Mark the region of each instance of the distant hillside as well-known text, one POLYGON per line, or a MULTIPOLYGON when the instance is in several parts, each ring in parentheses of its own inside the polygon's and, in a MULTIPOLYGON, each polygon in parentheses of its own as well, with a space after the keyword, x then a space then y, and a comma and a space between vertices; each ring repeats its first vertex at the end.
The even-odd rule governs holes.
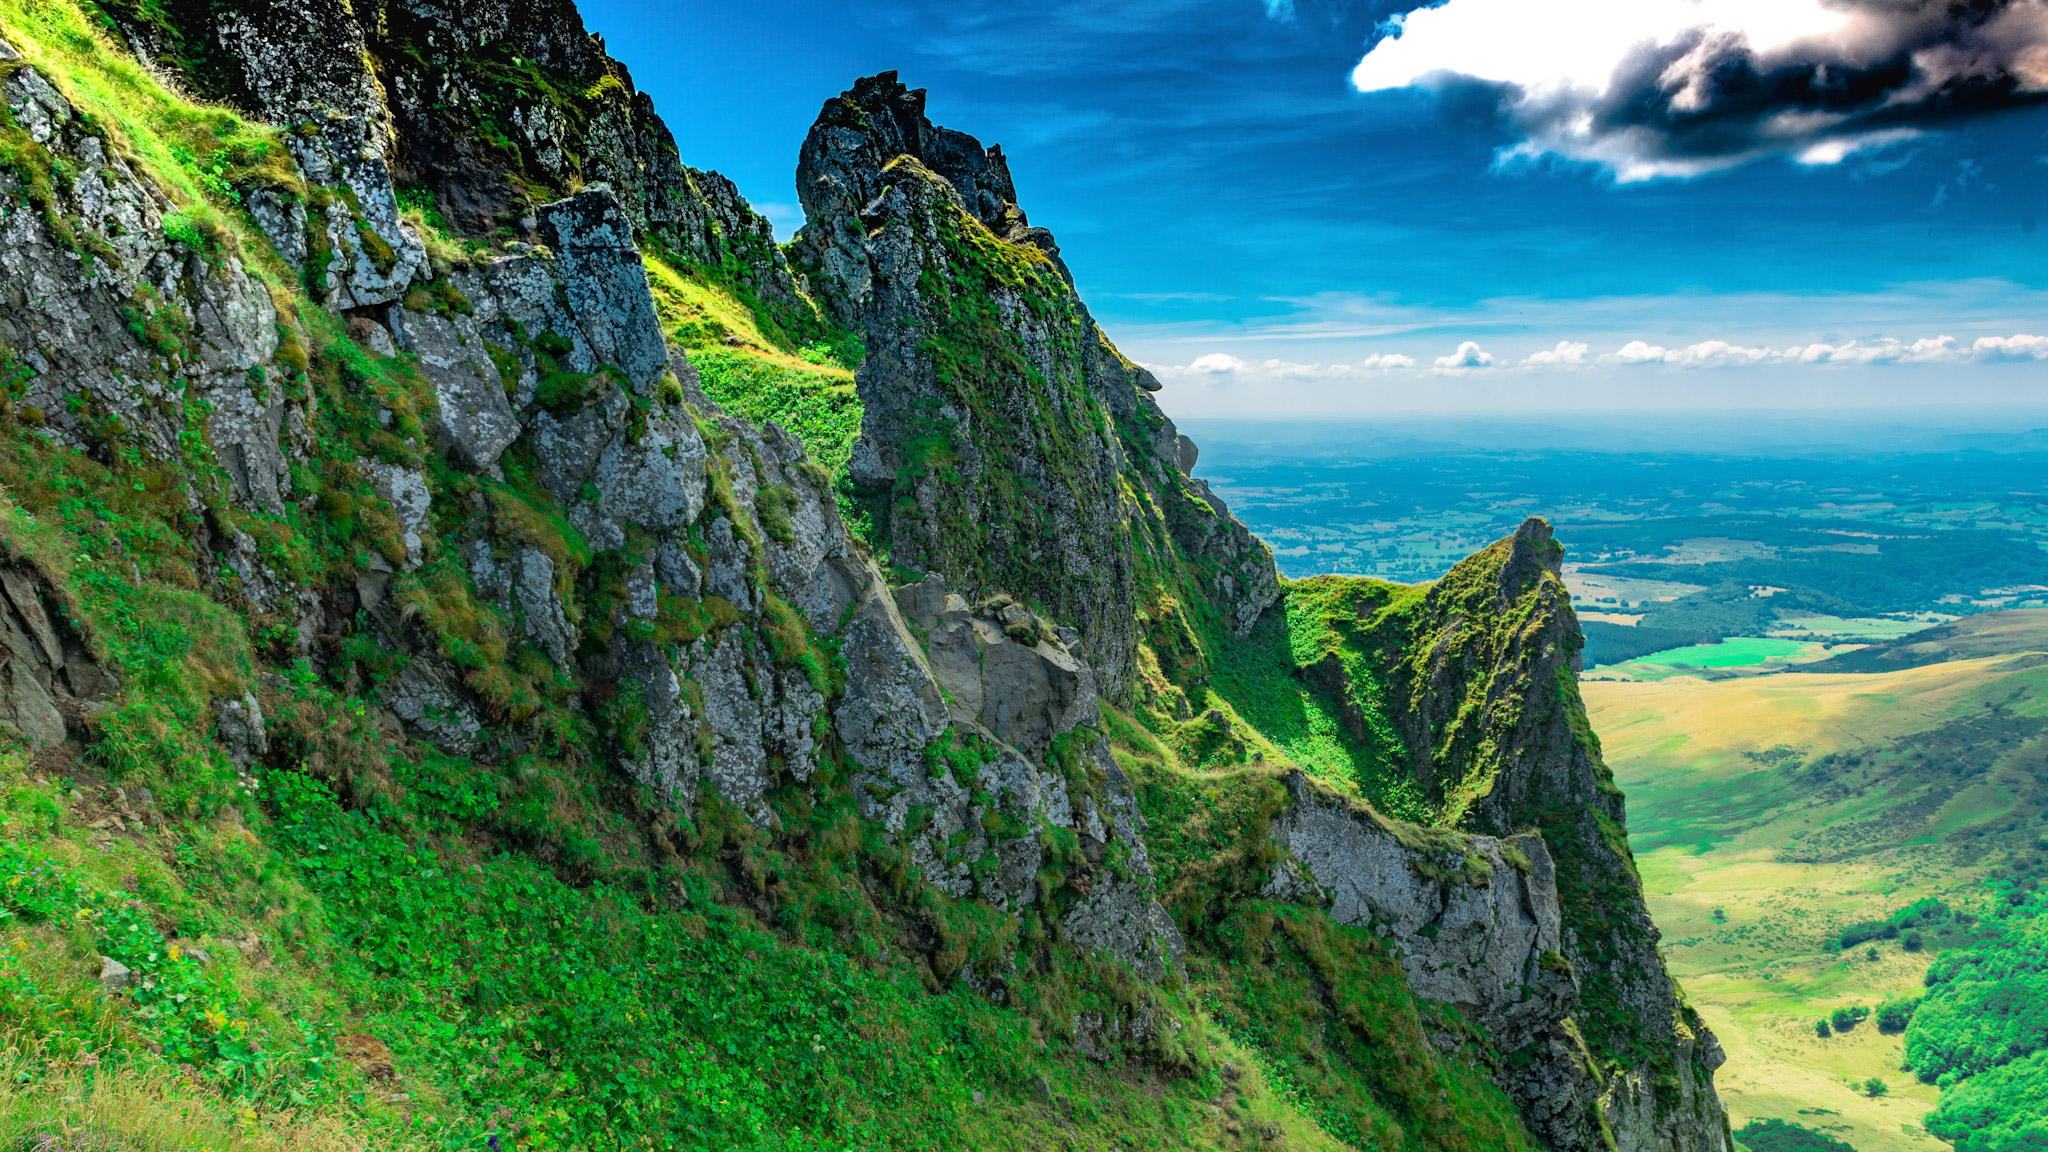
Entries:
MULTIPOLYGON (((1959 909, 1979 909, 1984 872, 2048 868, 2048 663, 2028 656, 1979 656, 1869 674, 1787 674, 1727 680, 1589 681, 1582 685, 1593 725, 1629 801, 1630 837, 1668 962, 1730 1053, 1720 1077, 1739 1140, 1761 1150, 1748 1122, 1777 1119, 1839 1139, 1860 1152, 1950 1152, 1928 1132, 1962 1131, 1969 1098, 1954 1104, 1902 1069, 1912 1037, 1865 1024, 1818 1036, 1815 1020, 1921 996, 1928 959, 1952 940, 1934 932, 1860 937, 1853 931, 1931 897, 1959 909), (1873 1077, 1887 1088, 1880 1098, 1868 1092, 1873 1077)), ((1958 621, 1957 631, 1995 648, 2001 619, 2042 613, 2002 613, 1958 621)), ((2017 1064, 1970 1096, 2008 1098, 2028 1087, 2017 1064)))
POLYGON ((1971 616, 1891 642, 1869 646, 1809 666, 1806 671, 1818 673, 1892 671, 1986 656, 2048 652, 2048 609, 2022 609, 1971 616))

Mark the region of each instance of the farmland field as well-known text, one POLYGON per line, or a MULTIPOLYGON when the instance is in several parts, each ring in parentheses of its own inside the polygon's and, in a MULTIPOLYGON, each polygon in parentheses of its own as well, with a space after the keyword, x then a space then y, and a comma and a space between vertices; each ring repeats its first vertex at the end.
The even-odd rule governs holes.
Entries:
POLYGON ((1802 634, 1859 641, 1876 641, 1895 640, 1935 626, 1953 618, 1935 613, 1927 613, 1912 617, 1897 616, 1845 618, 1828 615, 1781 616, 1772 634, 1802 634))
POLYGON ((1601 672, 1636 679, 1655 680, 1707 671, 1752 672, 1780 669, 1790 665, 1824 659, 1831 653, 1824 644, 1775 638, 1734 637, 1711 644, 1694 645, 1657 653, 1601 668, 1601 672))

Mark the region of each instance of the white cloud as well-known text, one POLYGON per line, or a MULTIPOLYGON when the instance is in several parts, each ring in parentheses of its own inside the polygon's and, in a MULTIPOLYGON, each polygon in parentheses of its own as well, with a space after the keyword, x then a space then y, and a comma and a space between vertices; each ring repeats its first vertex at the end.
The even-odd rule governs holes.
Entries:
POLYGON ((1602 360, 1606 362, 1623 365, 1659 363, 1693 367, 1715 367, 1738 366, 1765 362, 1782 358, 1781 354, 1771 349, 1759 347, 1744 347, 1720 340, 1711 340, 1677 348, 1668 348, 1635 339, 1602 360))
POLYGON ((1899 3, 1892 0, 1448 0, 1407 14, 1356 64, 1351 83, 1366 92, 1469 80, 1504 86, 1503 108, 1526 138, 1503 158, 1551 153, 1606 165, 1623 181, 1698 175, 1776 153, 1806 164, 1836 164, 1852 154, 1899 143, 1920 134, 1911 120, 1932 121, 1955 107, 1949 96, 1967 90, 1986 108, 2048 90, 2048 0, 1987 0, 1970 6, 1899 3))
POLYGON ((1478 343, 1469 340, 1460 343, 1456 351, 1449 355, 1436 358, 1434 362, 1435 368, 1440 371, 1463 371, 1491 367, 1495 362, 1492 355, 1484 351, 1478 343))
POLYGON ((1819 343, 1789 348, 1782 354, 1785 359, 1812 364, 1885 364, 1959 362, 1974 358, 1972 349, 1963 347, 1952 337, 1946 335, 1907 342, 1887 337, 1868 341, 1851 341, 1838 345, 1819 343))
POLYGON ((1537 366, 1579 366, 1585 363, 1589 345, 1581 342, 1560 341, 1554 349, 1540 350, 1530 355, 1522 362, 1526 365, 1537 366))
POLYGON ((2039 360, 2048 359, 2048 337, 2032 335, 2016 335, 2011 337, 1986 337, 1978 339, 1973 346, 1973 351, 1978 359, 1991 360, 2039 360))
POLYGON ((1217 374, 1234 373, 1242 370, 1247 366, 1247 362, 1239 358, 1223 353, 1211 353, 1199 357, 1186 366, 1185 371, 1200 374, 1217 374))
MULTIPOLYGON (((1587 342, 1566 340, 1504 363, 1473 340, 1462 341, 1454 352, 1432 359, 1429 370, 1438 375, 1463 375, 1482 370, 1504 373, 1630 369, 1648 366, 1687 369, 1726 369, 1770 365, 1801 366, 1968 364, 2048 361, 2048 336, 2021 333, 2008 336, 1984 336, 1967 343, 1947 334, 1910 340, 1882 337, 1834 343, 1820 342, 1773 347, 1715 339, 1670 346, 1640 339, 1630 340, 1608 352, 1595 354, 1587 342)), ((1312 363, 1270 358, 1255 361, 1222 352, 1209 352, 1183 364, 1145 364, 1161 380, 1181 379, 1206 389, 1248 384, 1361 384, 1418 369, 1418 359, 1401 353, 1372 353, 1352 362, 1312 363)))
MULTIPOLYGON (((1670 348, 1640 340, 1631 341, 1599 360, 1617 366, 1661 364, 1685 367, 1737 367, 1767 363, 1861 365, 1959 363, 2048 360, 2048 337, 2020 334, 2007 337, 1983 337, 1967 345, 1948 335, 1906 341, 1890 338, 1790 346, 1782 349, 1739 345, 1718 339, 1670 348)), ((1532 358, 1525 363, 1553 363, 1532 358)))
MULTIPOLYGON (((1466 0, 1454 0, 1441 6, 1410 11, 1401 23, 1399 36, 1380 41, 1355 67, 1351 81, 1361 92, 1404 87, 1450 74, 1516 85, 1532 100, 1571 92, 1602 96, 1612 90, 1620 66, 1643 48, 1674 46, 1683 38, 1741 37, 1755 51, 1767 54, 1799 39, 1839 32, 1848 17, 1811 0, 1466 0)), ((1678 87, 1697 79, 1682 68, 1661 80, 1678 87)), ((1680 99, 1697 102, 1697 92, 1680 99)))
POLYGON ((1227 376, 1249 379, 1327 380, 1410 369, 1417 363, 1413 358, 1399 353, 1374 353, 1354 363, 1303 363, 1271 358, 1252 362, 1223 352, 1204 354, 1185 365, 1144 365, 1156 375, 1165 378, 1184 376, 1218 377, 1227 376))

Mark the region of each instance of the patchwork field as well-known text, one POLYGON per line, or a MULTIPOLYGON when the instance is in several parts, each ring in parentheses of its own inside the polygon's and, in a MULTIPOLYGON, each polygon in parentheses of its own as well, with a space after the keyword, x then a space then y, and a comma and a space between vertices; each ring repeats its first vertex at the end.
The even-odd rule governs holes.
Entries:
POLYGON ((1941 614, 1922 613, 1909 616, 1852 617, 1848 618, 1829 615, 1782 616, 1772 630, 1774 635, 1824 637, 1867 642, 1896 640, 1908 635, 1931 628, 1952 618, 1941 614))
MULTIPOLYGON (((1874 1007, 1892 994, 1918 994, 1929 953, 1907 951, 1898 940, 1829 948, 1844 927, 1885 917, 1922 896, 1965 902, 1986 866, 2048 835, 2048 663, 2036 656, 2004 654, 1868 675, 1791 673, 1714 681, 1691 677, 1585 682, 1583 689, 1610 763, 1629 795, 1631 835, 1666 953, 1693 1002, 1715 1027, 1730 1056, 1718 1079, 1735 1124, 1773 1116, 1845 1139, 1861 1152, 1940 1152, 1948 1147, 1918 1127, 1938 1094, 1901 1071, 1903 1044, 1867 1022, 1823 1039, 1814 1022, 1838 1008, 1874 1007), (1872 1077, 1885 1085, 1880 1097, 1867 1092, 1872 1077)), ((2038 634, 2007 630, 2013 649, 2035 647, 2038 634)))
POLYGON ((1827 659, 1834 651, 1825 643, 1780 638, 1732 637, 1715 643, 1692 645, 1656 653, 1600 668, 1595 678, 1657 681, 1682 676, 1746 675, 1780 670, 1789 666, 1827 659))

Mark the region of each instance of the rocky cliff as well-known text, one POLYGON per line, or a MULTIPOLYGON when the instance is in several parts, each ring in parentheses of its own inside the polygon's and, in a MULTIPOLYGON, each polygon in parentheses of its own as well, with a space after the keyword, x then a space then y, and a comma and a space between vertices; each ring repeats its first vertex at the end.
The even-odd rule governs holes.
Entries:
POLYGON ((1049 233, 1028 224, 1000 151, 928 122, 921 95, 884 73, 829 102, 801 151, 805 231, 785 252, 725 180, 684 167, 651 105, 566 4, 354 7, 310 1, 78 7, 5 1, 0 67, 0 470, 7 555, 0 567, 0 763, 29 806, 10 808, 0 932, 13 933, 0 1030, 36 1029, 68 1070, 174 1059, 191 1091, 297 1125, 307 1111, 396 1148, 437 1124, 464 1146, 927 1146, 1027 1147, 1148 1132, 1206 1146, 1722 1149, 1710 1037, 1677 1007, 1620 838, 1621 814, 1571 686, 1572 616, 1537 526, 1355 630, 1359 658, 1316 673, 1278 657, 1292 613, 1267 551, 1190 472, 1196 454, 1084 308, 1049 233), (1345 715, 1353 754, 1383 727, 1429 819, 1392 820, 1324 755, 1286 752, 1275 707, 1345 715), (856 424, 838 472, 805 444, 856 424))
POLYGON ((1141 549, 1172 534, 1201 568, 1201 591, 1242 634, 1279 595, 1271 556, 1189 472, 1193 454, 1151 398, 1158 381, 1118 353, 1079 300, 1049 232, 1026 222, 1001 152, 924 117, 924 95, 884 72, 828 102, 804 143, 796 177, 807 221, 794 246, 811 288, 832 313, 863 331, 868 356, 857 374, 864 415, 849 477, 874 512, 879 538, 898 564, 914 572, 936 571, 976 596, 999 590, 1042 604, 1080 630, 1106 692, 1127 696, 1137 665, 1141 549))

